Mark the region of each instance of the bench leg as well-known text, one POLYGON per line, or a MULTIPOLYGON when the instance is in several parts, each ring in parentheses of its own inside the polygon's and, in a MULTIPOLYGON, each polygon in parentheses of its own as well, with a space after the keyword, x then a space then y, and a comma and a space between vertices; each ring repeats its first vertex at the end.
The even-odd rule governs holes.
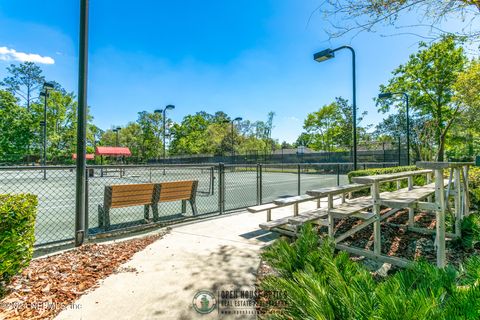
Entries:
POLYGON ((192 214, 194 215, 197 215, 198 212, 197 211, 196 203, 194 199, 193 199, 191 200, 190 201, 191 206, 192 210, 192 214))
POLYGON ((412 208, 408 208, 408 214, 409 216, 408 221, 408 225, 409 227, 413 227, 414 225, 414 209, 412 208))
POLYGON ((106 230, 110 229, 110 218, 109 213, 110 209, 108 208, 103 208, 104 210, 104 229, 106 230))
POLYGON ((149 206, 151 205, 144 205, 144 218, 146 222, 149 221, 149 206))
POLYGON ((186 200, 182 200, 181 203, 181 211, 182 213, 186 213, 186 200))
POLYGON ((269 210, 271 209, 267 210, 267 222, 271 221, 271 210, 269 210))
POLYGON ((321 198, 318 198, 317 201, 317 208, 320 208, 321 206, 321 198))
POLYGON ((333 207, 333 197, 330 193, 328 196, 327 204, 328 216, 328 236, 333 239, 334 233, 334 218, 332 214, 330 214, 330 211, 333 207))
POLYGON ((374 229, 373 233, 374 243, 374 253, 378 255, 381 254, 381 233, 380 210, 380 206, 378 203, 378 199, 380 198, 379 183, 376 182, 372 185, 371 190, 372 196, 374 204, 372 210, 375 215, 374 229))
POLYGON ((152 209, 153 219, 154 221, 158 221, 159 217, 159 215, 158 204, 152 204, 152 209))
POLYGON ((104 226, 104 212, 103 207, 102 205, 98 205, 98 226, 99 228, 103 228, 104 226))
POLYGON ((300 204, 296 203, 294 205, 294 216, 298 216, 299 212, 299 205, 300 204))

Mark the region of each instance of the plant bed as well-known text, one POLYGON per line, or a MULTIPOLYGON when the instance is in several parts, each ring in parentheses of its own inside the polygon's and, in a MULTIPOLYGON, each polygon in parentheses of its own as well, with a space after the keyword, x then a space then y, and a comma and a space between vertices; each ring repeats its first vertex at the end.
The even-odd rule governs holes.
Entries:
MULTIPOLYGON (((257 286, 260 293, 272 291, 281 292, 285 298, 284 307, 269 308, 268 305, 278 305, 273 301, 269 303, 267 296, 258 295, 258 306, 268 306, 259 308, 258 312, 265 318, 282 319, 478 319, 480 315, 480 258, 478 247, 468 248, 457 243, 454 251, 464 251, 463 255, 456 254, 449 257, 457 262, 441 269, 422 259, 403 269, 392 269, 382 275, 368 268, 368 259, 361 259, 349 256, 346 252, 336 251, 327 239, 320 244, 317 230, 307 225, 295 242, 280 240, 264 251, 257 278, 257 286)), ((406 249, 396 238, 401 237, 398 233, 393 235, 396 228, 392 228, 393 241, 390 242, 390 250, 401 256, 406 249)), ((420 236, 416 241, 422 241, 420 236)), ((355 244, 356 239, 350 239, 355 244)))
POLYGON ((65 308, 71 307, 75 300, 99 284, 99 280, 103 279, 116 272, 137 272, 130 268, 122 268, 121 265, 127 261, 137 252, 142 250, 148 245, 161 238, 163 233, 150 236, 106 244, 86 244, 80 247, 58 254, 47 257, 32 260, 29 266, 23 270, 21 274, 14 277, 7 287, 7 293, 0 301, 0 319, 52 319, 65 308))

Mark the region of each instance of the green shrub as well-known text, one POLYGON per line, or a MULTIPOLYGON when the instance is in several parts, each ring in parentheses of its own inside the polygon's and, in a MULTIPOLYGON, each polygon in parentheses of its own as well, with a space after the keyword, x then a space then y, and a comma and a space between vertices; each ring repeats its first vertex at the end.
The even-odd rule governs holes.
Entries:
POLYGON ((328 240, 317 246, 318 237, 311 226, 306 226, 296 242, 290 245, 283 239, 266 249, 263 255, 274 269, 280 270, 280 276, 269 276, 260 283, 261 289, 280 293, 284 293, 285 305, 281 308, 271 308, 264 318, 273 319, 413 319, 419 320, 434 319, 480 319, 480 257, 474 256, 465 261, 464 266, 458 270, 450 266, 440 269, 424 261, 416 262, 381 281, 376 281, 363 265, 350 260, 348 254, 344 252, 335 253, 334 247, 328 240), (293 249, 307 250, 305 257, 295 253, 293 249))
POLYGON ((463 218, 461 225, 461 229, 462 237, 457 240, 461 246, 465 249, 469 250, 473 249, 476 245, 480 243, 480 214, 476 213, 473 213, 468 216, 463 218))
POLYGON ((469 171, 469 188, 471 201, 471 205, 473 210, 480 210, 480 167, 471 167, 469 171))
MULTIPOLYGON (((361 170, 353 171, 349 172, 347 176, 350 183, 352 183, 354 177, 387 174, 396 173, 408 171, 412 171, 423 170, 415 166, 397 166, 399 167, 378 168, 361 170)), ((391 182, 385 182, 380 185, 380 191, 393 191, 397 189, 397 181, 391 182)), ((425 185, 425 177, 421 175, 414 177, 414 185, 425 185)), ((368 193, 367 189, 354 193, 357 195, 363 195, 368 193)), ((408 183, 405 179, 401 181, 401 187, 403 188, 407 187, 408 183)))
POLYGON ((0 195, 0 292, 2 287, 1 283, 4 283, 28 265, 31 259, 33 251, 35 221, 38 201, 36 196, 28 194, 20 194, 18 195, 0 195))

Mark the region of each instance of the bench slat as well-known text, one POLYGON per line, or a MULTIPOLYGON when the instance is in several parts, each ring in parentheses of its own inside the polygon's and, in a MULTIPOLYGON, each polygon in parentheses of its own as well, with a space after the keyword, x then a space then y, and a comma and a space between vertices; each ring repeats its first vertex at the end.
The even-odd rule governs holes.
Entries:
POLYGON ((302 195, 283 198, 279 198, 274 200, 274 202, 276 205, 287 206, 285 205, 290 205, 307 201, 315 200, 315 198, 313 196, 306 194, 302 195))
POLYGON ((344 217, 346 216, 350 216, 361 211, 367 210, 373 206, 373 201, 368 197, 361 197, 346 202, 338 206, 337 206, 330 210, 330 213, 336 216, 344 217))
POLYGON ((265 211, 277 208, 281 207, 280 206, 273 203, 268 203, 266 204, 260 205, 247 208, 247 211, 252 213, 256 213, 265 211))
POLYGON ((129 201, 117 202, 111 205, 111 208, 118 208, 134 206, 146 205, 151 204, 151 200, 137 201, 138 200, 133 201, 127 200, 129 201))
POLYGON ((301 215, 294 217, 290 217, 289 222, 291 224, 295 225, 299 225, 312 221, 318 220, 328 215, 328 214, 327 210, 323 208, 323 209, 316 210, 312 212, 308 213, 302 213, 301 215))
POLYGON ((153 192, 154 184, 152 183, 148 183, 146 184, 134 184, 116 185, 112 185, 111 188, 113 193, 120 192, 138 191, 145 190, 152 190, 153 192))
POLYGON ((357 183, 368 183, 370 184, 374 182, 384 182, 397 180, 409 177, 410 176, 422 175, 423 174, 432 173, 432 170, 417 170, 415 171, 409 171, 387 174, 375 175, 369 176, 353 177, 353 181, 357 183))
POLYGON ((185 195, 183 196, 161 197, 159 201, 160 203, 163 202, 168 202, 180 200, 189 200, 191 199, 191 195, 185 195))
POLYGON ((414 186, 412 190, 404 189, 399 190, 389 193, 385 193, 381 195, 380 199, 379 199, 382 205, 397 208, 411 207, 415 203, 435 193, 435 184, 433 183, 428 185, 422 186, 414 186))
POLYGON ((142 190, 140 191, 120 192, 116 192, 112 193, 112 199, 121 199, 133 197, 138 196, 150 196, 151 198, 153 190, 142 190))
POLYGON ((262 223, 259 225, 261 229, 268 230, 272 230, 270 229, 278 227, 280 226, 287 225, 291 217, 286 217, 282 218, 274 220, 268 222, 262 223))
POLYGON ((312 196, 315 197, 324 197, 328 195, 337 195, 351 192, 356 191, 370 187, 370 184, 353 183, 355 184, 350 184, 341 186, 329 187, 311 190, 307 190, 307 194, 312 196))

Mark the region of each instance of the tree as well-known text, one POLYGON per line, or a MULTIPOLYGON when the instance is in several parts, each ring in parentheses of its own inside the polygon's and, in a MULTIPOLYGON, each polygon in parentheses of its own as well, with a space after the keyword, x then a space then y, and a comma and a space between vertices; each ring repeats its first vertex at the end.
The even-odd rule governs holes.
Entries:
POLYGON ((32 132, 31 128, 33 121, 33 117, 23 108, 17 105, 17 100, 9 91, 0 90, 0 157, 0 162, 10 162, 15 163, 22 160, 27 153, 30 142, 32 138, 32 132))
MULTIPOLYGON (((458 45, 453 37, 445 37, 429 46, 425 43, 420 43, 418 52, 411 55, 406 64, 401 65, 392 72, 393 78, 389 80, 388 84, 380 86, 380 92, 408 92, 412 112, 430 120, 434 130, 434 139, 433 143, 437 150, 435 158, 438 161, 443 161, 447 134, 463 108, 460 104, 455 103, 453 98, 455 93, 454 87, 459 73, 463 71, 466 62, 466 58, 462 47, 458 45)), ((403 111, 405 107, 403 101, 388 99, 379 99, 376 104, 381 112, 387 112, 393 105, 403 111)))
MULTIPOLYGON (((318 111, 308 114, 303 127, 306 132, 301 135, 297 141, 297 145, 304 145, 315 150, 332 151, 349 150, 353 143, 352 131, 353 131, 353 111, 347 100, 337 96, 334 102, 319 109, 318 111)), ((360 138, 365 135, 365 129, 357 125, 357 133, 360 138)), ((357 119, 357 124, 361 122, 367 113, 363 112, 357 119)))
POLYGON ((379 26, 393 26, 401 33, 423 32, 418 36, 435 40, 444 35, 454 35, 460 37, 465 37, 473 41, 480 41, 480 33, 479 23, 480 15, 480 0, 459 0, 449 1, 427 0, 327 0, 317 9, 330 23, 331 27, 327 31, 331 38, 338 38, 350 33, 357 34, 361 32, 374 32, 379 26), (400 25, 400 18, 413 12, 419 14, 421 22, 404 25, 400 25), (462 25, 461 30, 449 31, 441 28, 444 21, 459 21, 462 25))
POLYGON ((446 148, 448 156, 458 159, 465 159, 472 160, 473 156, 480 153, 480 88, 480 59, 474 59, 469 63, 467 68, 458 75, 456 83, 454 85, 455 94, 454 99, 454 103, 459 104, 464 112, 459 114, 459 120, 454 124, 449 137, 449 143, 446 148))
POLYGON ((140 137, 140 152, 139 156, 143 159, 160 158, 163 154, 163 118, 161 113, 149 113, 145 111, 138 113, 138 118, 136 122, 139 126, 142 133, 140 137))
POLYGON ((7 71, 10 75, 4 78, 0 85, 13 94, 24 100, 28 111, 30 111, 31 100, 33 99, 33 94, 45 81, 41 68, 32 62, 26 62, 17 66, 13 64, 7 67, 7 71))

